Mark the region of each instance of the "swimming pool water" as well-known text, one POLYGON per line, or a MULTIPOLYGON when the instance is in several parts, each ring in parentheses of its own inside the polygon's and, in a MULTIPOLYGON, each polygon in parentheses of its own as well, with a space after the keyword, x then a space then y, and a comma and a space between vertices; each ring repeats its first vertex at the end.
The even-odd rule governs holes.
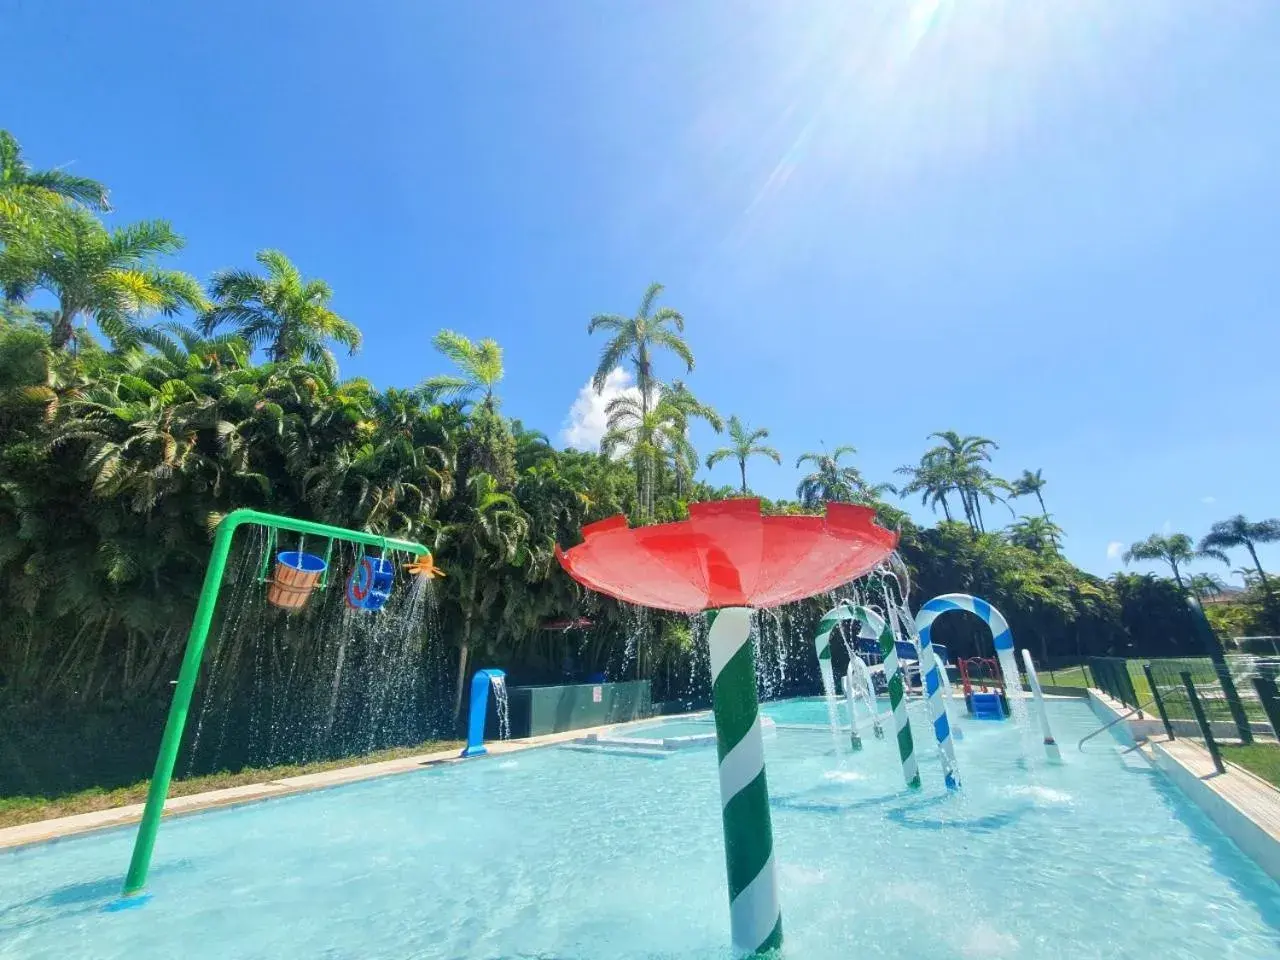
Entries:
MULTIPOLYGON (((167 821, 160 832, 150 886, 154 898, 139 910, 100 912, 118 889, 133 839, 132 829, 87 836, 0 855, 0 958, 147 958, 728 958, 727 907, 714 747, 674 751, 653 759, 548 747, 167 821)), ((904 792, 892 741, 867 739, 862 753, 835 757, 829 732, 789 726, 825 720, 823 704, 801 701, 766 706, 780 726, 766 746, 788 958, 1058 958, 1251 960, 1280 957, 1280 890, 1158 772, 1126 764, 1113 740, 1100 736, 1079 753, 1074 743, 1099 724, 1083 703, 1051 702, 1051 716, 1068 763, 1058 769, 1022 755, 1022 742, 1009 723, 966 722, 958 751, 966 788, 949 796, 927 743, 922 750, 924 790, 904 792)), ((914 716, 918 738, 928 732, 921 716, 914 716)))

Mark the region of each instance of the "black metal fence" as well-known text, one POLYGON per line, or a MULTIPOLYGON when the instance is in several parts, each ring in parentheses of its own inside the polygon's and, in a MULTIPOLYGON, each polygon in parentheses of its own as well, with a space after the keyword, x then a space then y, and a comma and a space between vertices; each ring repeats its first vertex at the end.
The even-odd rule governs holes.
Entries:
POLYGON ((1275 741, 1280 724, 1280 692, 1277 679, 1280 674, 1280 659, 1241 655, 1217 661, 1209 658, 1130 660, 1119 658, 1092 658, 1089 665, 1095 687, 1126 706, 1158 719, 1169 737, 1192 739, 1204 743, 1221 770, 1220 744, 1248 744, 1257 741, 1275 741))

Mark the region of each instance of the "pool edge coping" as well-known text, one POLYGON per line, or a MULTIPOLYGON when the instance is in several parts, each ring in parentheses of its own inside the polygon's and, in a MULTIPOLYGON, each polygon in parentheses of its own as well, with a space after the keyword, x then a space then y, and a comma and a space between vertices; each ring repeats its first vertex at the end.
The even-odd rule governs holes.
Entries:
MULTIPOLYGON (((1280 790, 1233 762, 1225 760, 1226 774, 1217 774, 1207 749, 1192 740, 1181 738, 1171 741, 1161 732, 1155 731, 1151 720, 1128 717, 1124 726, 1145 758, 1207 816, 1243 853, 1276 882, 1280 884, 1280 790)), ((1089 691, 1089 701, 1099 719, 1112 722, 1128 714, 1128 708, 1092 687, 1089 691)))

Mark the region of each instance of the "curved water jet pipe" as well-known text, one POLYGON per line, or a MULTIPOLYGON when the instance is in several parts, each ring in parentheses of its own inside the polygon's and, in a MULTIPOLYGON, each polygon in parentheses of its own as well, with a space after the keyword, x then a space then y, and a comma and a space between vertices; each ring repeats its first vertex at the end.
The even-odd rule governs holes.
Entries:
MULTIPOLYGON (((838 716, 836 710, 836 691, 831 655, 830 637, 840 622, 855 618, 855 610, 859 608, 847 601, 840 601, 820 619, 814 640, 816 653, 828 708, 829 719, 838 750, 839 734, 838 716)), ((862 746, 860 737, 857 732, 852 702, 850 701, 851 748, 855 751, 860 750, 862 746)))
POLYGON ((918 788, 921 784, 909 719, 904 698, 904 686, 896 651, 894 634, 887 620, 867 607, 840 604, 821 619, 819 636, 815 641, 819 648, 820 667, 822 662, 821 644, 825 641, 827 645, 826 669, 830 672, 829 636, 837 624, 843 620, 856 619, 860 625, 860 636, 877 638, 883 661, 904 779, 908 787, 918 788))
POLYGON ((468 735, 468 743, 459 756, 465 758, 483 755, 487 753, 484 743, 484 730, 490 689, 505 681, 505 672, 496 668, 480 669, 473 675, 470 700, 468 735))
POLYGON ((1030 651, 1025 648, 1021 651, 1029 683, 1032 690, 1034 703, 1039 719, 1043 736, 1043 741, 1047 757, 1052 762, 1058 763, 1062 762, 1061 752, 1052 733, 1042 690, 1030 651))

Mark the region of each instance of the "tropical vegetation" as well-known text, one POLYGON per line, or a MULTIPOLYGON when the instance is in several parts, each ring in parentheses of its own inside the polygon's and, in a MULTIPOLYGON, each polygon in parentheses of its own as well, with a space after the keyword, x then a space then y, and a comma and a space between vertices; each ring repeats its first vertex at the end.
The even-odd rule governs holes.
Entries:
MULTIPOLYGON (((748 464, 782 460, 767 431, 730 416, 726 443, 702 458, 690 438, 693 422, 724 428, 717 411, 680 379, 695 369, 682 313, 658 302, 663 286, 650 284, 633 315, 602 313, 590 319, 587 332, 607 335, 592 382, 599 392, 621 366, 635 385, 612 399, 599 451, 561 449, 508 414, 519 398, 500 398, 505 362, 499 342, 441 330, 419 386, 378 389, 365 380, 341 378, 337 353, 360 347, 359 318, 335 313, 330 288, 274 249, 246 256, 254 265, 219 272, 202 283, 173 265, 182 238, 163 220, 105 225, 106 189, 90 180, 31 169, 11 135, 0 135, 0 624, 0 730, 32 729, 30 711, 40 711, 39 735, 17 748, 0 733, 0 796, 27 765, 61 755, 47 743, 51 728, 64 729, 86 764, 100 763, 121 729, 157 730, 193 612, 215 524, 229 510, 244 506, 427 542, 447 575, 434 584, 434 607, 421 643, 448 652, 444 668, 422 679, 423 697, 439 704, 443 734, 462 705, 465 677, 476 660, 506 668, 515 683, 597 675, 651 677, 656 700, 706 696, 689 619, 637 612, 577 587, 555 563, 555 546, 574 543, 582 525, 622 512, 640 523, 682 518, 690 503, 745 494, 748 464), (698 473, 724 460, 738 465, 738 483, 721 488, 698 473)), ((1190 538, 1135 543, 1128 556, 1168 561, 1175 581, 1129 573, 1105 580, 1078 569, 1061 554, 1065 535, 1045 510, 1040 470, 1007 482, 994 472, 995 441, 946 429, 932 434, 918 463, 901 468, 902 486, 865 479, 848 444, 800 455, 796 500, 762 502, 769 512, 817 512, 833 501, 865 504, 898 531, 915 598, 966 590, 992 600, 1043 659, 1195 650, 1183 607, 1184 588, 1205 592, 1207 581, 1182 578, 1195 547, 1190 538), (920 525, 889 499, 916 498, 943 517, 934 526, 920 525), (1009 501, 1034 495, 1040 512, 1018 518, 1009 501)), ((1272 596, 1255 545, 1274 540, 1280 521, 1217 524, 1200 546, 1207 557, 1234 550, 1249 559, 1261 595, 1272 596)), ((807 637, 829 597, 781 610, 785 636, 807 637)), ((948 618, 938 628, 957 652, 978 651, 985 639, 976 623, 948 618)), ((808 689, 815 675, 801 642, 782 691, 808 689)), ((127 785, 147 772, 144 749, 106 779, 127 785)), ((218 666, 243 671, 251 691, 254 662, 218 666)))

